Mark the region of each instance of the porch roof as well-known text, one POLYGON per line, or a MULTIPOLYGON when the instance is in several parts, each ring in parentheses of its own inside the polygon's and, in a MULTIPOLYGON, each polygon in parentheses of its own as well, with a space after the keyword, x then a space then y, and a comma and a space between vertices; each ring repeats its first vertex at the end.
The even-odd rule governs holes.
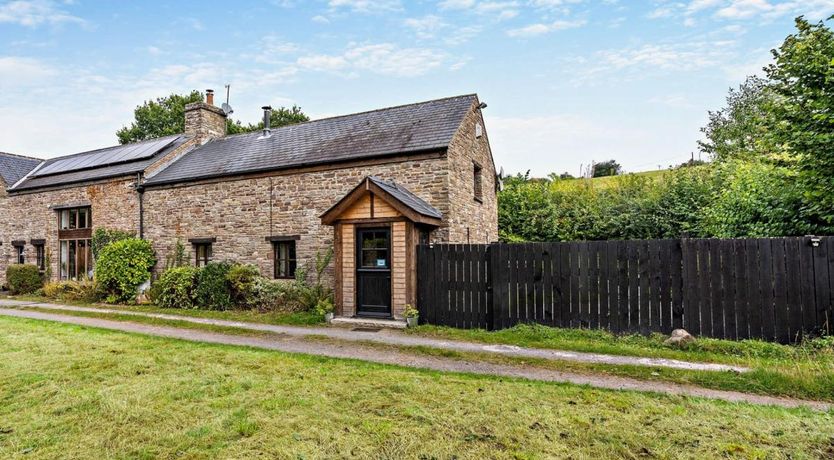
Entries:
POLYGON ((382 199, 413 222, 439 226, 442 221, 442 213, 425 201, 406 188, 392 181, 388 181, 373 176, 369 176, 364 179, 350 192, 321 216, 322 224, 331 225, 339 219, 343 212, 368 192, 372 193, 382 199))

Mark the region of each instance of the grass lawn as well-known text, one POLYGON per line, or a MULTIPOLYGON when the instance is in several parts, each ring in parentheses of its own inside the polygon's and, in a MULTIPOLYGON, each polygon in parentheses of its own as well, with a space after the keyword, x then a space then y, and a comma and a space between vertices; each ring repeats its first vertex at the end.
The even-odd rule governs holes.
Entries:
POLYGON ((21 319, 0 317, 0 458, 250 458, 544 458, 559 457, 590 458, 830 458, 834 453, 834 415, 799 409, 778 409, 695 399, 589 389, 584 387, 403 369, 360 362, 310 357, 236 347, 200 344, 21 319))
POLYGON ((48 298, 32 296, 19 296, 12 298, 15 300, 62 304, 88 307, 151 313, 157 313, 235 321, 253 322, 266 324, 303 326, 308 325, 324 325, 323 317, 313 312, 261 312, 253 310, 230 310, 226 311, 174 309, 168 308, 160 308, 154 305, 115 305, 93 304, 81 302, 74 302, 58 301, 48 298))
MULTIPOLYGON (((657 334, 647 337, 639 335, 618 336, 599 330, 562 329, 533 325, 520 325, 513 328, 495 332, 427 326, 407 330, 408 333, 453 340, 463 340, 486 343, 634 356, 677 359, 699 362, 711 362, 742 365, 753 369, 749 373, 691 371, 640 366, 622 366, 513 358, 491 355, 441 351, 418 347, 410 348, 411 352, 471 360, 481 360, 504 363, 520 363, 585 373, 604 373, 647 380, 654 380, 695 385, 715 389, 828 401, 834 401, 834 340, 819 340, 799 346, 788 346, 754 340, 734 341, 701 338, 695 345, 683 350, 663 345, 664 336, 657 334)), ((219 311, 164 309, 152 306, 106 306, 112 309, 277 324, 309 325, 318 324, 321 318, 313 313, 261 313, 249 311, 219 311)), ((247 335, 259 335, 253 331, 168 320, 115 314, 42 310, 46 312, 77 316, 95 317, 247 335)))
MULTIPOLYGON (((562 329, 533 325, 519 325, 502 331, 468 330, 431 326, 420 326, 407 332, 421 335, 454 340, 464 340, 488 343, 622 355, 677 359, 690 361, 735 364, 751 368, 751 372, 740 375, 729 373, 711 373, 663 370, 655 378, 683 383, 690 383, 711 388, 734 390, 756 393, 791 396, 810 399, 834 401, 834 338, 820 339, 800 345, 784 345, 756 340, 735 341, 701 338, 685 350, 664 345, 665 336, 656 333, 650 336, 634 335, 618 336, 602 330, 562 329)), ((640 377, 645 371, 625 369, 621 375, 640 377)))

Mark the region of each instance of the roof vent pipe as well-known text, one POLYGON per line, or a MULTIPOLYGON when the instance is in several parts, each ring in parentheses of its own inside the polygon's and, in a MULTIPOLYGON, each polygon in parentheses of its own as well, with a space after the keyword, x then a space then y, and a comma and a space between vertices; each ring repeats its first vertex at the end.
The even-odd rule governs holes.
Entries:
POLYGON ((263 132, 259 139, 266 139, 271 137, 270 120, 271 119, 272 107, 270 106, 265 106, 261 108, 264 110, 263 127, 263 132))

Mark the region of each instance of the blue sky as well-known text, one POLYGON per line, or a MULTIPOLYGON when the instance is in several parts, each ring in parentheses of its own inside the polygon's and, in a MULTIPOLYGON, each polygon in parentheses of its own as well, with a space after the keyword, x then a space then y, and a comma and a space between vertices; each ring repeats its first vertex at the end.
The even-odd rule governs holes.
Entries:
POLYGON ((132 120, 132 108, 149 98, 196 89, 214 88, 219 94, 229 82, 235 118, 256 122, 262 105, 299 105, 313 118, 342 114, 473 92, 490 105, 483 113, 497 163, 510 172, 531 170, 536 175, 565 171, 577 174, 582 164, 614 158, 631 172, 684 162, 695 149, 707 111, 722 106, 727 90, 769 62, 770 52, 792 29, 797 14, 820 20, 834 13, 834 0, 682 0, 678 1, 574 0, 448 0, 407 2, 398 0, 328 0, 121 2, 82 0, 0 1, 0 151, 50 157, 115 144, 115 131, 132 120))

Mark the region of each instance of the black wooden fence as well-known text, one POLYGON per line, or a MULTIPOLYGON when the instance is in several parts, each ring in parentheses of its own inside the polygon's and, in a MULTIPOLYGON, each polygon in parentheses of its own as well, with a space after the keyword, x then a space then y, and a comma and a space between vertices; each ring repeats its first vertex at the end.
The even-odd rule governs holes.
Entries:
POLYGON ((696 335, 733 339, 757 338, 790 343, 805 334, 832 333, 834 293, 834 237, 792 237, 752 239, 690 239, 472 245, 418 246, 418 304, 422 322, 464 328, 503 329, 525 321, 560 327, 608 329, 613 332, 666 333, 681 327, 696 335))

